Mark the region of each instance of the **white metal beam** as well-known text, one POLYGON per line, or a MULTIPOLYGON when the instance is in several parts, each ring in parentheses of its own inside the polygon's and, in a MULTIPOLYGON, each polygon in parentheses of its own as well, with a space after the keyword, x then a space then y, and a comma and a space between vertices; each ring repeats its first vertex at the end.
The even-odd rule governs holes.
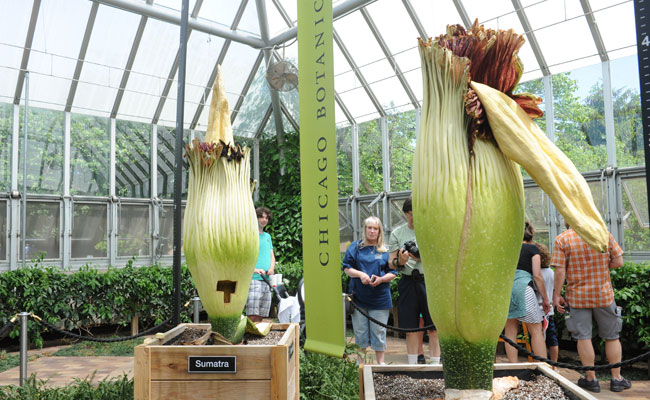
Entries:
POLYGON ((27 69, 33 41, 33 38, 38 18, 41 0, 34 0, 31 15, 24 46, 20 69, 17 79, 13 105, 14 104, 20 104, 20 100, 22 96, 22 91, 24 86, 25 76, 27 69))
POLYGON ((542 51, 536 39, 533 29, 528 20, 520 0, 512 0, 513 5, 521 23, 526 35, 528 41, 539 65, 543 75, 546 76, 551 74, 548 66, 546 62, 542 51))
MULTIPOLYGON (((377 0, 348 0, 346 1, 342 1, 333 6, 333 20, 336 20, 345 16, 363 7, 376 1, 377 0)), ((297 38, 297 27, 294 26, 270 39, 268 42, 268 46, 275 46, 293 39, 297 38)))
MULTIPOLYGON (((232 42, 230 39, 226 39, 223 45, 204 90, 204 92, 190 125, 190 129, 195 129, 201 115, 205 106, 205 103, 215 82, 218 68, 218 66, 222 64, 232 42)), ((248 0, 242 0, 233 20, 231 27, 232 31, 236 29, 240 22, 248 2, 248 0)), ((231 111, 231 122, 234 121, 234 115, 237 115, 231 111)), ((232 107, 231 110, 235 110, 232 107)), ((254 69, 257 70, 256 66, 254 69)))
MULTIPOLYGON (((156 125, 158 122, 161 114, 165 103, 171 89, 172 84, 177 71, 178 71, 180 54, 180 49, 178 49, 174 60, 166 81, 162 92, 159 98, 159 101, 153 116, 151 124, 156 125)), ((203 2, 203 0, 197 0, 191 13, 190 18, 197 18, 199 12, 203 2)), ((188 42, 193 29, 188 29, 187 34, 188 42)))
MULTIPOLYGON (((91 0, 110 6, 177 25, 181 25, 181 13, 170 9, 131 0, 91 0)), ((266 43, 263 42, 260 37, 247 33, 234 30, 224 29, 221 25, 211 21, 207 21, 202 19, 190 18, 188 22, 188 28, 245 44, 255 48, 261 48, 266 47, 266 43)))

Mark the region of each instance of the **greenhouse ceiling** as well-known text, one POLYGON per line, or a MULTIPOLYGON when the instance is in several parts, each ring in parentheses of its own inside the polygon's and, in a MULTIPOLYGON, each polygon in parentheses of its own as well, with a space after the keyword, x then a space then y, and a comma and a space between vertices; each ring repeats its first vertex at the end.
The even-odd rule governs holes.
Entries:
MULTIPOLYGON (((520 52, 525 68, 522 82, 637 53, 633 1, 603 0, 334 0, 336 120, 338 125, 349 125, 420 107, 422 96, 420 64, 416 38, 442 34, 447 24, 470 25, 476 19, 490 29, 512 29, 526 35, 526 43, 520 52)), ((29 106, 175 127, 181 0, 0 0, 0 103, 24 104, 25 72, 29 72, 29 106)), ((275 60, 286 59, 297 65, 296 20, 296 0, 190 0, 184 124, 187 129, 205 130, 211 86, 215 78, 217 63, 222 65, 236 136, 248 137, 259 135, 269 121, 273 121, 276 130, 292 130, 298 127, 298 91, 280 92, 269 89, 264 78, 267 66, 275 60)))

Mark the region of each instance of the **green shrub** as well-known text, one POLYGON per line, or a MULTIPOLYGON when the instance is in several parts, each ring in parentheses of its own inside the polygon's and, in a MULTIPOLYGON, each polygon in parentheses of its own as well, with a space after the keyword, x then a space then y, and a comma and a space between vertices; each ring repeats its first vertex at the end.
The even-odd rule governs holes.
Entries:
POLYGON ((0 399, 7 400, 37 399, 42 400, 71 400, 90 399, 113 400, 122 400, 133 399, 134 382, 125 375, 92 383, 92 378, 83 380, 77 379, 72 383, 64 387, 45 387, 46 381, 41 379, 37 381, 35 375, 31 375, 25 382, 25 386, 0 386, 0 399))
MULTIPOLYGON (((173 288, 173 279, 172 268, 155 265, 136 268, 129 263, 123 268, 109 267, 107 271, 100 272, 88 265, 73 273, 55 267, 43 266, 37 263, 29 267, 0 274, 0 326, 4 326, 15 314, 24 311, 30 312, 53 324, 59 323, 63 329, 86 335, 89 328, 102 324, 117 324, 123 326, 129 325, 134 316, 138 315, 140 328, 145 329, 159 324, 172 316, 173 288)), ((187 268, 183 265, 181 281, 181 301, 189 300, 195 293, 194 285, 187 268)), ((42 335, 44 327, 30 318, 28 325, 28 333, 31 341, 38 347, 42 347, 42 335)), ((183 307, 181 318, 185 321, 191 321, 190 310, 183 307)), ((19 337, 19 327, 17 323, 9 335, 13 338, 19 337)))
POLYGON ((629 354, 637 354, 650 347, 650 267, 646 264, 638 264, 627 262, 623 267, 610 271, 611 278, 615 293, 616 304, 622 307, 622 314, 623 328, 620 334, 624 353, 629 354))
POLYGON ((302 260, 294 262, 290 262, 283 264, 278 264, 276 267, 275 272, 281 274, 283 278, 287 291, 292 295, 297 295, 297 291, 299 282, 303 276, 303 269, 302 260))
POLYGON ((300 398, 308 400, 333 399, 359 399, 358 368, 355 361, 357 351, 354 346, 350 346, 345 350, 346 358, 340 359, 322 354, 306 352, 302 349, 300 351, 300 398))

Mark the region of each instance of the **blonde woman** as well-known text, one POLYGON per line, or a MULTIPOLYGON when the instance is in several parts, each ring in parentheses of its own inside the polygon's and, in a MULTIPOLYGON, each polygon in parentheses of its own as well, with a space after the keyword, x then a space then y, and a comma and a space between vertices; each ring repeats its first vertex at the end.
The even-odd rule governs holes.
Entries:
MULTIPOLYGON (((397 271, 392 269, 388 266, 389 254, 384 239, 384 231, 383 226, 379 218, 372 216, 364 220, 363 239, 350 244, 343 261, 343 269, 350 278, 350 292, 354 294, 354 302, 373 318, 385 324, 388 320, 389 312, 392 307, 392 300, 390 291, 389 282, 396 277, 397 271)), ((363 349, 370 347, 375 351, 377 363, 384 364, 384 355, 386 348, 386 329, 372 322, 355 309, 351 317, 355 336, 355 343, 363 349)))

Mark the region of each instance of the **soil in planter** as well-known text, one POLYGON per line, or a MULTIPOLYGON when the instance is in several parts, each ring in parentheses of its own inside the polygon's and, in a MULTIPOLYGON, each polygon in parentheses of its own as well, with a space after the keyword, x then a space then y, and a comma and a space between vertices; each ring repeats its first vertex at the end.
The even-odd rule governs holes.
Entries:
MULTIPOLYGON (((247 345, 247 344, 254 345, 276 345, 282 338, 286 331, 284 330, 272 330, 265 337, 245 333, 242 344, 247 345)), ((203 329, 192 328, 188 327, 180 334, 163 344, 166 345, 182 345, 189 344, 193 342, 206 334, 207 331, 203 329)), ((205 345, 213 345, 214 343, 213 338, 211 336, 205 345)))
POLYGON ((168 341, 163 345, 184 345, 189 344, 195 341, 203 336, 207 334, 207 330, 188 327, 181 333, 168 341))
MULTIPOLYGON (((444 399, 444 379, 416 378, 398 373, 373 373, 376 399, 381 400, 415 399, 444 399)), ((507 392, 501 400, 568 400, 572 399, 565 394, 563 389, 554 380, 542 375, 534 374, 527 380, 520 379, 518 387, 507 392)))

